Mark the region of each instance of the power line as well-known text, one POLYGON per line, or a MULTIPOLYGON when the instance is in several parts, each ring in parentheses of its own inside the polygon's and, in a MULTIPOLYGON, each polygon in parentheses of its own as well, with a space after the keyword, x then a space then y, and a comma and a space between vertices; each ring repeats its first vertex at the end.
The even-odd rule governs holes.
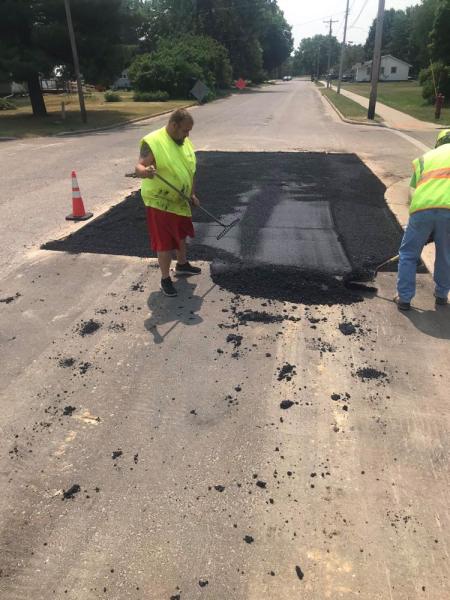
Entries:
POLYGON ((363 5, 358 15, 350 27, 351 28, 355 26, 355 25, 358 21, 366 7, 368 3, 368 0, 363 1, 363 5))

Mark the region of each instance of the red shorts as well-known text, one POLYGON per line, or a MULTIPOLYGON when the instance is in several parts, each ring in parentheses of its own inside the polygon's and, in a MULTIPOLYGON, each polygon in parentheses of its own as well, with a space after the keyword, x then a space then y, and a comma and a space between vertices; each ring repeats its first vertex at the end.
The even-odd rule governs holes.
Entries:
POLYGON ((180 241, 188 237, 194 238, 194 231, 191 217, 182 216, 150 207, 146 207, 148 230, 152 251, 168 251, 180 248, 180 241))

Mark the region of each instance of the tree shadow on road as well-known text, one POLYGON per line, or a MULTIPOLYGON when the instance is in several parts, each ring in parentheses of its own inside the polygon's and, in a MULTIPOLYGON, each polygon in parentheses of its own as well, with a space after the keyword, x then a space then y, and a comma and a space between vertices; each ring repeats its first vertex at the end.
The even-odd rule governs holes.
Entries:
POLYGON ((152 292, 147 300, 147 304, 151 312, 151 317, 146 320, 144 324, 145 328, 152 334, 155 344, 162 344, 166 338, 180 323, 188 326, 197 325, 203 322, 203 320, 198 313, 200 310, 205 296, 210 292, 214 285, 202 296, 199 296, 194 293, 197 284, 190 281, 185 277, 179 277, 175 284, 178 293, 177 297, 165 297, 160 290, 152 292), (161 329, 164 325, 173 323, 164 333, 161 333, 161 329))

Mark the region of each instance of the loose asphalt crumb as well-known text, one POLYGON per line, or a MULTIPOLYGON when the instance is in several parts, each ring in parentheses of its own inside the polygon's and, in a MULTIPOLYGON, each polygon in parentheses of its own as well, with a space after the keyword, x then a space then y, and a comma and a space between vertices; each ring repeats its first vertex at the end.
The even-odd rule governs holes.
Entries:
POLYGON ((277 379, 280 381, 284 380, 291 381, 292 377, 297 374, 295 370, 296 366, 297 365, 292 365, 289 363, 285 363, 282 368, 278 368, 279 372, 277 379))
POLYGON ((368 367, 357 369, 356 373, 359 378, 364 381, 369 380, 374 380, 387 379, 387 374, 374 368, 368 367))
POLYGON ((209 580, 199 580, 199 586, 203 588, 203 587, 207 586, 209 582, 207 581, 209 580))
POLYGON ((80 364, 79 370, 81 375, 84 375, 87 371, 92 365, 92 364, 88 362, 84 362, 80 364))
POLYGON ((283 400, 280 404, 280 408, 284 410, 288 409, 294 405, 294 401, 290 400, 283 400))
POLYGON ((356 327, 350 322, 343 322, 339 324, 339 329, 343 335, 348 336, 348 335, 352 335, 356 333, 356 327))
POLYGON ((297 565, 295 568, 296 572, 297 575, 300 580, 303 580, 304 576, 304 574, 301 568, 297 565))
POLYGON ((91 319, 87 321, 82 321, 80 325, 77 327, 76 331, 83 337, 87 335, 93 334, 96 331, 101 327, 101 323, 92 319, 91 319))
POLYGON ((66 358, 64 358, 59 360, 58 363, 59 366, 63 368, 68 368, 73 366, 75 362, 75 359, 70 357, 66 358))
POLYGON ((254 542, 254 538, 252 536, 248 535, 247 535, 243 538, 244 540, 247 544, 250 544, 254 542))
POLYGON ((233 334, 229 334, 225 340, 229 343, 233 343, 235 351, 238 347, 240 347, 242 342, 243 336, 241 335, 233 334))
POLYGON ((62 500, 70 499, 74 499, 75 494, 79 493, 81 489, 79 484, 74 484, 66 491, 63 490, 63 495, 62 500))
POLYGON ((18 292, 13 296, 11 296, 3 298, 0 299, 0 303, 10 304, 11 303, 21 296, 22 295, 18 292))
POLYGON ((71 416, 72 414, 76 409, 75 407, 69 405, 65 407, 64 407, 63 411, 63 415, 66 416, 71 416))
POLYGON ((119 449, 117 450, 112 452, 112 459, 114 460, 118 458, 123 455, 123 451, 119 449))

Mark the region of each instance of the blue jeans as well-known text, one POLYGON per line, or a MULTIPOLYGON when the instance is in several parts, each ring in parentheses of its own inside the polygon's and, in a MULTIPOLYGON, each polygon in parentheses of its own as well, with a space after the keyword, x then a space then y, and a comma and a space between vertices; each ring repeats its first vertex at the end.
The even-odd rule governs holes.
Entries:
POLYGON ((436 258, 434 268, 435 296, 447 298, 450 288, 450 210, 444 209, 430 209, 415 213, 411 215, 401 244, 397 286, 399 296, 401 301, 409 303, 414 296, 416 289, 416 268, 423 248, 431 234, 433 235, 436 249, 436 258))

